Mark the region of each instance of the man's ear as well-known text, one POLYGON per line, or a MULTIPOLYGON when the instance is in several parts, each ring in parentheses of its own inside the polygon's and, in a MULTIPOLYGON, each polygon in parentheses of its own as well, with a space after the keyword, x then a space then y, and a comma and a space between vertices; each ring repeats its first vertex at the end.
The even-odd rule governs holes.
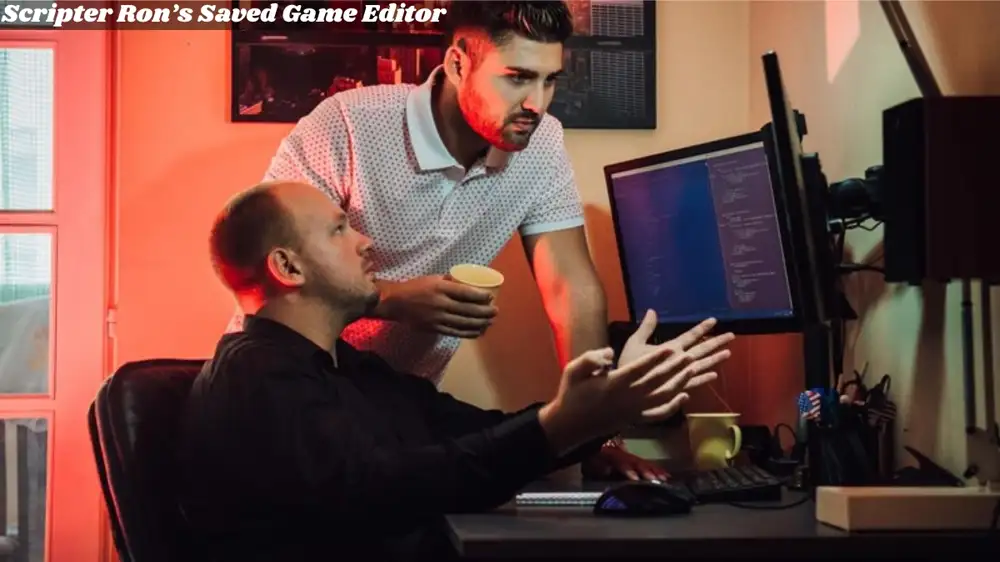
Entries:
POLYGON ((291 288, 303 285, 305 281, 301 260, 296 253, 284 248, 276 248, 269 253, 266 263, 267 271, 268 275, 274 283, 280 286, 291 288))
POLYGON ((443 67, 447 80, 454 86, 458 86, 468 75, 471 69, 471 60, 464 48, 465 39, 460 39, 446 50, 443 67))

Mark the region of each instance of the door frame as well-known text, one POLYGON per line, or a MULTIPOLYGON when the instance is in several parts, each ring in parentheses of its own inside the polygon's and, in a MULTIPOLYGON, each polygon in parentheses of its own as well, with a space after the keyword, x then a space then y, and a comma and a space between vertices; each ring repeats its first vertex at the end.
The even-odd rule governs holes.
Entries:
MULTIPOLYGON (((120 108, 119 104, 121 85, 119 77, 121 72, 121 30, 111 28, 107 31, 106 84, 106 125, 105 136, 107 172, 106 202, 105 251, 106 290, 105 299, 106 320, 104 373, 109 375, 118 364, 116 330, 116 311, 118 302, 119 222, 118 194, 119 188, 119 169, 118 148, 120 140, 120 108)), ((112 536, 110 516, 103 500, 100 509, 100 562, 119 562, 119 556, 112 536)), ((112 0, 106 0, 107 6, 113 4, 112 0)))
MULTIPOLYGON (((69 360, 51 355, 49 394, 5 397, 5 417, 39 416, 49 419, 46 498, 45 558, 50 562, 57 562, 80 546, 80 554, 94 553, 97 562, 117 559, 110 536, 108 516, 99 484, 85 417, 70 419, 59 413, 68 393, 74 397, 72 408, 82 395, 94 394, 110 372, 114 355, 113 342, 109 335, 108 313, 114 292, 115 267, 113 237, 115 221, 114 192, 114 106, 114 43, 112 30, 21 29, 7 26, 0 34, 0 41, 6 46, 56 47, 53 128, 53 204, 61 230, 70 222, 79 233, 82 222, 97 219, 101 226, 97 250, 101 259, 88 265, 85 257, 97 257, 94 252, 74 253, 72 236, 53 235, 52 318, 50 335, 61 334, 50 348, 50 355, 69 348, 70 360, 75 349, 98 349, 99 361, 88 360, 81 369, 81 378, 66 379, 58 374, 70 370, 69 360), (86 494, 87 504, 60 508, 52 505, 56 490, 70 489, 72 480, 95 488, 86 494), (88 296, 69 300, 59 283, 77 283, 68 272, 86 270, 85 288, 72 292, 88 296), (84 83, 87 111, 80 111, 79 102, 66 102, 67 83, 84 83), (60 333, 58 324, 101 323, 100 333, 60 333), (84 56, 67 65, 60 57, 71 51, 68 46, 84 48, 84 56), (56 471, 55 456, 69 448, 76 466, 64 461, 56 471), (79 176, 64 162, 71 151, 75 162, 86 162, 79 176), (55 508, 70 515, 54 516, 55 508), (69 190, 78 190, 67 204, 69 190), (90 198, 82 199, 84 193, 92 194, 90 198)), ((42 212, 5 211, 4 225, 10 232, 41 232, 55 229, 42 212)))

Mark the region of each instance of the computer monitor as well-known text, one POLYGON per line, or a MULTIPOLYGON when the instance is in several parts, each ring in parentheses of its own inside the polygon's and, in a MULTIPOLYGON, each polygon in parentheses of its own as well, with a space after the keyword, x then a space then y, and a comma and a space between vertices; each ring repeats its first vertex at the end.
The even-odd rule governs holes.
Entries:
POLYGON ((772 120, 760 130, 775 191, 789 212, 785 215, 793 265, 791 277, 792 292, 799 294, 799 313, 804 327, 822 324, 841 315, 836 287, 836 265, 833 251, 828 208, 828 186, 817 154, 804 155, 801 146, 805 118, 793 109, 788 100, 777 55, 770 51, 762 56, 765 80, 772 120))
POLYGON ((741 334, 799 332, 800 303, 792 284, 794 273, 788 229, 781 217, 785 214, 783 201, 773 184, 764 145, 760 133, 751 133, 605 166, 605 174, 631 322, 640 322, 647 308, 657 312, 659 324, 657 335, 671 338, 710 316, 719 320, 719 329, 741 334))

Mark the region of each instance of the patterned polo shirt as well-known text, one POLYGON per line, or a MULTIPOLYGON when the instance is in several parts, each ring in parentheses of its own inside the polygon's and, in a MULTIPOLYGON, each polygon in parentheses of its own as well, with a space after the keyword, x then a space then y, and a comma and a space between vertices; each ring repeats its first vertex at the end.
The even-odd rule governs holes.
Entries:
MULTIPOLYGON (((524 236, 582 226, 584 219, 571 165, 565 149, 561 122, 546 114, 524 150, 509 154, 493 148, 467 171, 448 153, 434 122, 431 104, 432 81, 443 75, 440 66, 423 85, 379 85, 341 92, 323 101, 283 139, 264 179, 304 180, 318 187, 343 207, 353 227, 373 240, 373 257, 380 279, 400 281, 426 275, 447 273, 454 264, 465 263, 490 264, 517 230, 524 236)), ((438 382, 447 364, 459 346, 461 339, 423 332, 404 324, 365 318, 347 327, 342 337, 357 348, 376 352, 397 369, 438 382)))

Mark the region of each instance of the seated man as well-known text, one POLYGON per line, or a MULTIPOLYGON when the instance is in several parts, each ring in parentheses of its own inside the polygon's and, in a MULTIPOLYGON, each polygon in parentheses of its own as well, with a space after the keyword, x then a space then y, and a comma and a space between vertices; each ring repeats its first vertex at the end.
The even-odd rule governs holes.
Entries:
POLYGON ((526 484, 598 450, 605 438, 632 423, 669 417, 687 398, 685 391, 715 378, 710 369, 728 357, 729 335, 707 339, 686 352, 643 344, 654 326, 649 322, 633 337, 641 339, 614 369, 610 350, 594 350, 568 364, 555 400, 514 413, 483 410, 450 398, 427 380, 395 372, 377 356, 360 352, 338 339, 344 326, 364 314, 379 300, 367 255, 371 242, 351 228, 343 211, 313 186, 284 182, 258 185, 236 197, 219 216, 210 239, 215 269, 249 316, 244 332, 225 335, 194 384, 184 415, 179 445, 181 505, 204 553, 216 561, 442 560, 451 552, 441 532, 444 514, 492 509, 504 503, 526 484))

